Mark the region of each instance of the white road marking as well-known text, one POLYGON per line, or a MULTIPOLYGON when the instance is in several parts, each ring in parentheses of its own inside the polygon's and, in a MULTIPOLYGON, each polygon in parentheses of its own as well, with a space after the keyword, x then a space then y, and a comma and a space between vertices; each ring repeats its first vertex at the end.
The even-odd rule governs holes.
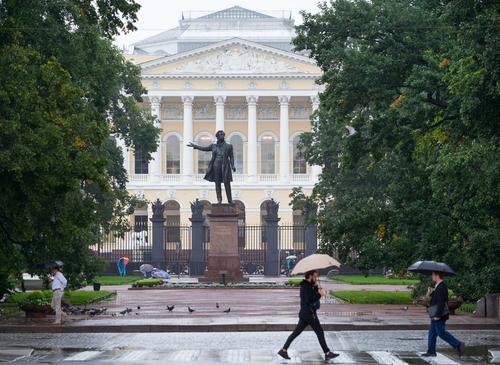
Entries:
POLYGON ((446 356, 438 352, 436 357, 422 357, 425 361, 433 365, 459 365, 459 363, 458 363, 446 356))
POLYGON ((225 350, 221 351, 220 356, 220 360, 224 362, 234 362, 232 363, 248 362, 250 359, 250 354, 249 350, 243 349, 228 349, 230 350, 225 350))
POLYGON ((390 365, 407 365, 409 364, 398 357, 398 356, 390 352, 386 351, 368 351, 368 354, 374 358, 379 364, 390 365))
POLYGON ((150 351, 142 350, 137 350, 135 351, 131 351, 124 354, 115 360, 116 361, 136 361, 144 358, 150 351))
POLYGON ((201 350, 180 350, 178 351, 174 351, 168 356, 168 360, 185 361, 193 361, 197 359, 200 354, 201 350))
POLYGON ((357 362, 348 352, 344 351, 336 351, 335 349, 334 353, 338 353, 340 355, 339 356, 328 362, 334 363, 351 364, 356 364, 357 362))
POLYGON ((494 349, 496 350, 491 349, 493 350, 489 350, 489 352, 492 358, 490 362, 491 363, 500 363, 500 349, 494 349))
POLYGON ((63 361, 84 361, 89 360, 96 357, 102 353, 104 352, 100 351, 84 351, 75 354, 64 359, 63 361))

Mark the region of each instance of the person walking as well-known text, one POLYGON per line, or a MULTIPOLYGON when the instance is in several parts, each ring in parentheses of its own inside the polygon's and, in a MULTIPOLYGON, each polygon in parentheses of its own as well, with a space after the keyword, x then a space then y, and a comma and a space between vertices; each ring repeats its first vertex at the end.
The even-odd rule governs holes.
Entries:
POLYGON ((52 278, 50 278, 51 282, 52 294, 52 299, 51 306, 55 313, 55 319, 54 324, 62 324, 62 314, 61 305, 62 297, 64 293, 64 289, 65 289, 67 285, 67 281, 63 274, 60 271, 60 266, 53 266, 51 269, 52 274, 52 278))
POLYGON ((318 287, 318 282, 319 274, 317 270, 305 272, 305 278, 300 284, 300 302, 299 321, 295 329, 286 341, 282 349, 279 350, 278 354, 285 359, 290 359, 287 351, 294 339, 300 335, 307 326, 311 326, 317 337, 324 353, 326 362, 340 355, 332 352, 331 352, 326 343, 324 332, 317 316, 317 311, 320 306, 320 297, 326 295, 325 289, 318 287))
POLYGON ((434 289, 428 287, 427 296, 430 296, 430 303, 428 308, 428 312, 431 320, 428 333, 428 345, 427 352, 421 355, 425 357, 436 357, 436 342, 438 336, 451 346, 456 349, 460 358, 464 353, 465 345, 454 337, 453 335, 445 330, 445 326, 446 322, 449 318, 448 299, 448 288, 442 278, 442 274, 439 272, 432 272, 432 280, 435 284, 434 289))

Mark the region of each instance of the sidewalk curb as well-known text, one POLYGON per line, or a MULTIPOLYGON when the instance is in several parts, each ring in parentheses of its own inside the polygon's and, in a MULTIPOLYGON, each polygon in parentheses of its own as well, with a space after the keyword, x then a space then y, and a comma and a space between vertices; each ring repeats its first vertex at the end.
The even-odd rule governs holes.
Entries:
MULTIPOLYGON (((164 332, 250 332, 281 331, 290 332, 295 328, 295 324, 218 324, 214 325, 125 325, 107 326, 103 325, 81 326, 64 326, 44 325, 32 326, 14 325, 0 326, 0 333, 111 333, 164 332)), ((328 324, 323 324, 324 331, 375 331, 398 330, 427 330, 429 326, 424 324, 418 325, 363 325, 341 324, 328 324)), ((494 324, 451 324, 447 325, 447 329, 452 330, 500 330, 500 323, 494 324)))

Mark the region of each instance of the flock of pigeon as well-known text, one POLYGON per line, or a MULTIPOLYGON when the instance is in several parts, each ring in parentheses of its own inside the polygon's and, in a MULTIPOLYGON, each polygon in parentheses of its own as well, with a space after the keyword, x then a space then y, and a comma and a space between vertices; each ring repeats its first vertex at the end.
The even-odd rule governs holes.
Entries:
MULTIPOLYGON (((112 313, 108 312, 108 308, 104 307, 94 308, 81 308, 70 305, 66 305, 68 306, 63 306, 63 311, 69 314, 80 315, 88 315, 92 317, 98 315, 109 313, 112 317, 116 317, 119 314, 123 316, 127 315, 133 312, 133 309, 127 307, 123 310, 117 313, 112 313)), ((166 306, 166 310, 169 312, 173 312, 176 305, 166 306)), ((187 305, 187 309, 190 314, 196 311, 196 310, 187 305)), ((230 307, 221 311, 227 314, 230 313, 231 309, 230 307)), ((139 315, 139 312, 142 306, 137 306, 137 310, 134 315, 139 315)), ((220 307, 219 303, 216 303, 216 308, 219 309, 220 307)))

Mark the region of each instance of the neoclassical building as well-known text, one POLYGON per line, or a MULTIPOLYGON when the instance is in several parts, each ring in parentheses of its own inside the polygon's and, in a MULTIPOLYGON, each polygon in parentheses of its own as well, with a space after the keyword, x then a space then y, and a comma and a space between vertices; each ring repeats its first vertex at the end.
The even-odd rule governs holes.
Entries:
MULTIPOLYGON (((206 210, 215 199, 214 185, 202 179, 212 154, 193 150, 185 145, 191 141, 202 145, 214 142, 216 130, 225 130, 228 143, 233 143, 236 171, 233 177, 233 197, 240 209, 241 221, 250 224, 260 224, 265 200, 273 198, 280 203, 280 215, 284 223, 300 222, 300 212, 293 212, 289 204, 292 187, 301 186, 306 192, 310 192, 320 172, 320 167, 307 165, 297 145, 301 133, 311 129, 310 116, 319 103, 318 94, 321 90, 315 81, 322 75, 314 61, 305 55, 293 52, 291 42, 294 35, 294 22, 289 13, 281 12, 278 16, 256 12, 236 6, 223 10, 198 16, 184 12, 177 27, 136 43, 133 53, 125 56, 142 68, 142 83, 147 90, 144 101, 162 129, 160 146, 149 163, 142 158, 139 145, 135 150, 124 150, 125 167, 129 175, 128 189, 131 193, 142 195, 150 201, 158 199, 166 202, 167 223, 189 223, 190 203, 197 198, 206 202, 206 210)), ((151 213, 147 208, 137 208, 134 218, 136 225, 146 222, 151 213)))

